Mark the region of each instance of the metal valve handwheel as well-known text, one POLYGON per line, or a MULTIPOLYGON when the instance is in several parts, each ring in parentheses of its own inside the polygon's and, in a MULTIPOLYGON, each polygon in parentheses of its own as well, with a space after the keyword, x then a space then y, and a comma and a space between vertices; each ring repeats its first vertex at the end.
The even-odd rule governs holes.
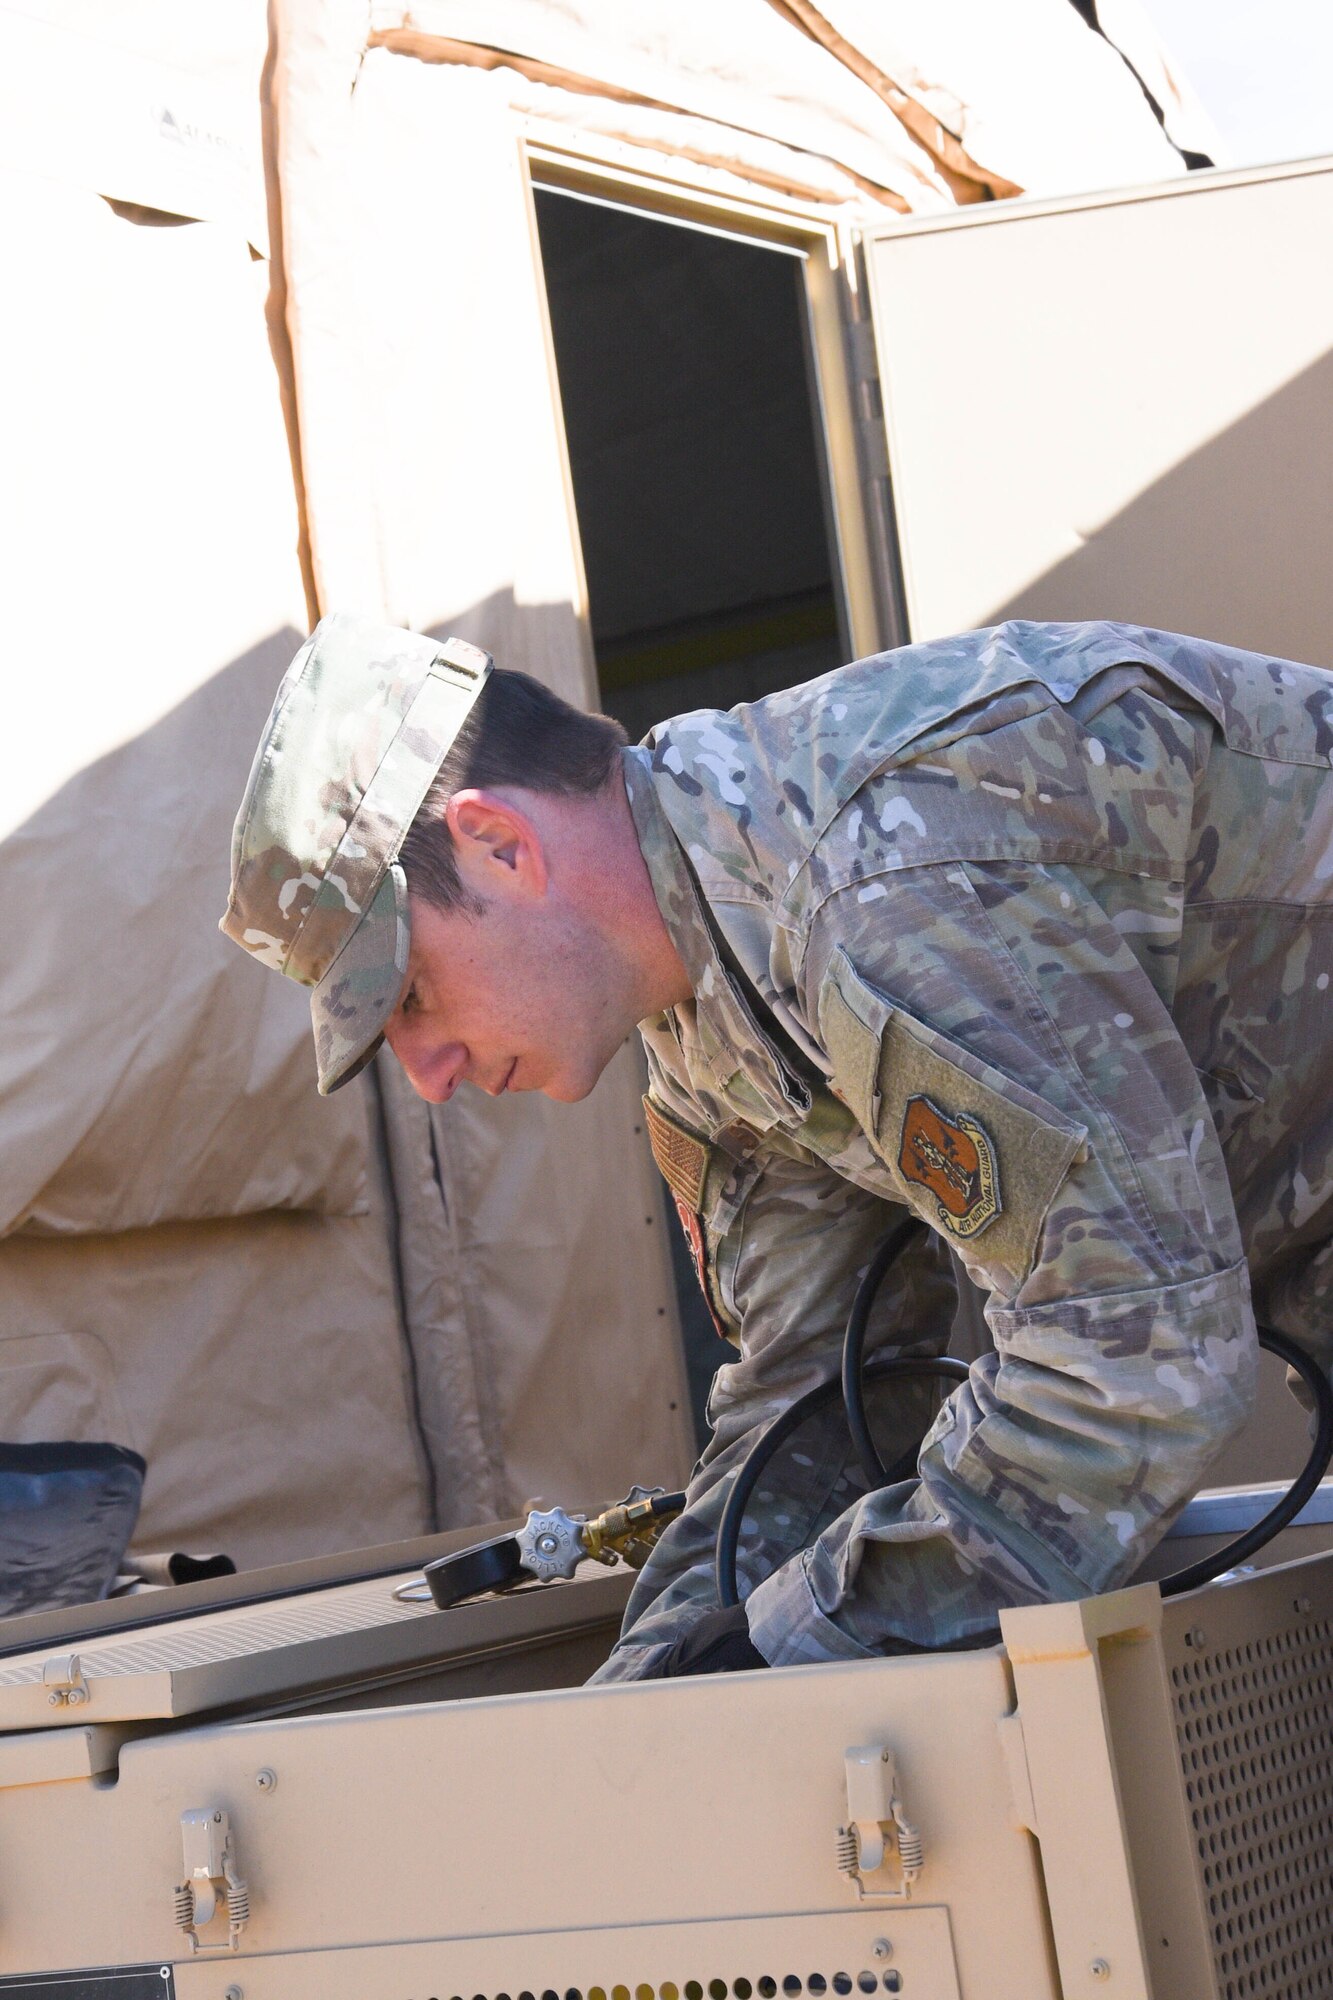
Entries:
POLYGON ((522 1566, 541 1582, 558 1577, 571 1580, 577 1566, 587 1552, 583 1541, 582 1526, 558 1507, 543 1513, 533 1512, 515 1538, 522 1566))
POLYGON ((445 1610, 481 1594, 504 1590, 522 1583, 572 1579, 579 1563, 587 1558, 605 1564, 621 1561, 640 1568, 662 1528, 683 1509, 685 1494, 635 1486, 624 1501, 589 1520, 575 1518, 559 1507, 531 1513, 522 1528, 426 1564, 423 1574, 434 1604, 445 1610))

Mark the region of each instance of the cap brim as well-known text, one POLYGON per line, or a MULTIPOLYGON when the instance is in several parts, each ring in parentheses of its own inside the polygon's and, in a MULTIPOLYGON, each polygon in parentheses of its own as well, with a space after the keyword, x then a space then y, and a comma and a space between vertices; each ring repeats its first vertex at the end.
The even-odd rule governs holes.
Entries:
POLYGON ((368 908, 321 980, 310 993, 320 1095, 328 1095, 356 1076, 372 1060, 383 1038, 383 1030, 396 1005, 406 975, 410 942, 406 878, 396 862, 389 865, 368 908))

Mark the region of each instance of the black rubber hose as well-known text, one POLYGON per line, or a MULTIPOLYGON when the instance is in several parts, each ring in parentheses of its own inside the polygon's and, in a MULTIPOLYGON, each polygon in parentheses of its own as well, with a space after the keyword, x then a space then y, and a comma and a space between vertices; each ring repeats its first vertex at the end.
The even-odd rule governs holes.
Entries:
POLYGON ((1283 1360, 1301 1376, 1314 1395, 1317 1417, 1316 1433, 1306 1464, 1285 1495, 1255 1525, 1211 1555, 1158 1581, 1164 1598, 1198 1588, 1247 1559, 1296 1517, 1318 1488, 1333 1456, 1333 1386, 1313 1358, 1271 1327, 1258 1327, 1259 1345, 1283 1360))
MULTIPOLYGON (((1288 1491, 1259 1522, 1219 1550, 1158 1582, 1163 1597, 1200 1587, 1248 1558, 1295 1518, 1318 1487, 1333 1456, 1333 1386, 1311 1357, 1273 1328, 1257 1327, 1259 1345, 1296 1369, 1311 1390, 1318 1417, 1316 1435, 1305 1465, 1288 1491)), ((844 1338, 841 1379, 848 1424, 863 1472, 873 1487, 906 1475, 896 1466, 887 1474, 871 1437, 864 1406, 862 1359, 869 1319, 880 1284, 916 1224, 912 1217, 891 1231, 874 1258, 856 1294, 844 1338)))
POLYGON ((861 1391, 864 1348, 871 1313, 883 1280, 910 1238, 924 1227, 910 1214, 890 1231, 874 1256, 856 1292, 844 1335, 841 1379, 846 1418, 861 1469, 872 1488, 890 1483, 889 1476, 871 1436, 861 1391))
MULTIPOLYGON (((862 1357, 871 1311, 884 1277, 918 1223, 911 1217, 895 1226, 876 1253, 855 1295, 844 1338, 840 1378, 822 1383, 797 1400, 763 1432, 735 1474, 719 1525, 715 1548, 715 1581, 720 1604, 725 1608, 739 1603, 737 1567, 740 1533, 748 1503, 761 1474, 778 1449, 806 1418, 826 1405, 841 1389, 848 1426, 863 1471, 872 1488, 888 1485, 909 1474, 917 1451, 905 1452, 891 1469, 885 1468, 871 1436, 864 1406, 863 1383, 885 1379, 968 1378, 969 1365, 949 1357, 895 1357, 865 1367, 862 1357)), ((1311 1389, 1317 1412, 1316 1435, 1303 1470, 1283 1497, 1258 1523, 1215 1553, 1159 1581, 1163 1597, 1201 1587, 1256 1552, 1298 1514, 1317 1489, 1333 1456, 1333 1385, 1312 1358, 1272 1328, 1258 1327, 1258 1344, 1292 1366, 1311 1389)))
MULTIPOLYGON (((803 1395, 766 1428, 736 1471, 718 1528, 715 1549, 715 1579, 719 1602, 725 1608, 739 1603, 737 1566, 740 1533, 748 1503, 761 1474, 778 1449, 807 1418, 841 1394, 841 1379, 831 1378, 803 1395)), ((894 1357, 870 1364, 863 1369, 861 1380, 946 1378, 954 1380, 967 1379, 968 1365, 951 1357, 894 1357)), ((904 1477, 917 1457, 915 1447, 899 1461, 904 1477)), ((876 1483, 890 1483, 886 1477, 876 1483)))

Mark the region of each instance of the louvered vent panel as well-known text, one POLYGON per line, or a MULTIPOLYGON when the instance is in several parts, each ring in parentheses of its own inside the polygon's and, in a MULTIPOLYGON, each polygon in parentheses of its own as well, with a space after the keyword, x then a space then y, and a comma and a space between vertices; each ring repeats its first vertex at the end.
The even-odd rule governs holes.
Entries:
MULTIPOLYGON (((94 1641, 78 1649, 84 1673, 95 1678, 180 1670, 437 1615, 432 1605, 398 1601, 393 1596, 394 1577, 292 1597, 247 1611, 221 1609, 116 1642, 94 1641)), ((46 1653, 28 1655, 11 1666, 0 1667, 0 1688, 41 1682, 46 1653)))
POLYGON ((1223 2000, 1329 2000, 1333 1993, 1333 1618, 1315 1617, 1251 1641, 1200 1654, 1171 1668, 1177 1737, 1211 1927, 1218 1991, 1223 2000))

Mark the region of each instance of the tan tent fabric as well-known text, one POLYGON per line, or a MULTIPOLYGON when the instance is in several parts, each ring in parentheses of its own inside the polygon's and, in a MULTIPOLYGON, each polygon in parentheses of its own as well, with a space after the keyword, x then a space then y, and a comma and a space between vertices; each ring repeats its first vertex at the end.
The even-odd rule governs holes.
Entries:
MULTIPOLYGON (((13 1231, 0 1246, 0 1438, 109 1438, 141 1449, 150 1464, 137 1545, 225 1548, 244 1565, 420 1532, 432 1517, 384 1216, 367 1212, 365 1092, 323 1102, 314 1092, 307 1005, 298 989, 259 977, 215 931, 226 888, 228 830, 274 685, 306 623, 290 456, 265 320, 266 275, 238 222, 177 223, 141 203, 162 186, 114 178, 123 211, 39 159, 36 172, 0 172, 11 305, 3 330, 7 677, 5 787, 0 803, 0 1228, 13 1231)), ((265 46, 262 10, 251 9, 251 89, 265 46)))
MULTIPOLYGON (((751 201, 776 194, 780 200, 817 204, 833 219, 856 223, 913 206, 904 195, 868 192, 860 179, 823 155, 787 147, 775 140, 656 105, 597 95, 545 80, 541 66, 524 64, 521 58, 493 56, 473 45, 445 41, 413 31, 386 31, 380 46, 435 62, 500 70, 503 95, 520 118, 524 138, 611 159, 635 172, 659 173, 668 180, 679 180, 684 166, 691 187, 751 201)), ((918 189, 918 207, 947 206, 938 195, 918 189)))
POLYGON ((255 86, 266 38, 264 0, 193 0, 187 9, 147 0, 26 0, 0 6, 0 167, 181 216, 226 223, 263 251, 268 241, 266 191, 260 135, 261 98, 255 86))
POLYGON ((1162 43, 1155 26, 1141 0, 1098 0, 1097 18, 1103 35, 1133 68, 1162 111, 1165 132, 1176 147, 1207 158, 1218 168, 1230 165, 1233 156, 1207 110, 1162 43))
POLYGON ((430 1468, 434 1525, 449 1528, 508 1515, 515 1505, 505 1467, 498 1412, 502 1390, 498 1372, 481 1339, 484 1322, 463 1283, 459 1232, 463 1219, 446 1178, 447 1155, 440 1152, 428 1107, 414 1095, 394 1057, 383 1049, 375 1060, 372 1080, 379 1113, 376 1152, 398 1281, 401 1311, 413 1358, 417 1413, 430 1468))
MULTIPOLYGON (((898 0, 821 0, 820 10, 834 29, 872 60, 956 136, 968 156, 1029 194, 1050 194, 1172 177, 1185 172, 1184 161, 1158 126, 1137 82, 1114 47, 1088 28, 1067 0, 898 0)), ((1137 50, 1161 47, 1151 28, 1146 28, 1137 50)))
POLYGON ((952 197, 934 162, 873 90, 764 0, 734 0, 724 9, 696 0, 641 0, 630 10, 595 0, 553 7, 540 0, 428 0, 409 9, 381 4, 374 8, 374 39, 428 55, 431 36, 535 59, 545 66, 534 80, 580 88, 593 129, 617 131, 616 103, 661 107, 696 120, 696 132, 711 128, 714 155, 744 167, 747 135, 758 135, 800 155, 835 164, 860 187, 869 206, 947 207, 952 197))
MULTIPOLYGON (((831 162, 856 179, 868 215, 876 194, 898 196, 915 212, 978 195, 987 182, 995 192, 1053 192, 1173 176, 1185 170, 1115 48, 1087 28, 1067 0, 847 0, 735 0, 723 9, 699 0, 638 0, 631 10, 607 0, 418 0, 412 7, 374 0, 374 40, 428 55, 431 38, 507 53, 528 63, 530 78, 553 85, 575 77, 604 100, 585 105, 584 120, 594 131, 617 132, 617 98, 659 105, 734 132, 727 164, 745 167, 744 132, 831 162)), ((1135 59, 1160 58, 1160 43, 1142 23, 1134 38, 1135 59)), ((699 140, 682 125, 662 150, 695 157, 699 140)), ((645 144, 641 116, 623 121, 623 137, 645 144)))
POLYGON ((640 1057, 628 1047, 588 1101, 575 1107, 509 1098, 496 1105, 468 1090, 442 1108, 416 1100, 394 1060, 382 1053, 376 1066, 384 1101, 391 1197, 397 1207, 401 1283, 413 1348, 422 1429, 435 1471, 438 1526, 515 1512, 532 1499, 599 1502, 620 1496, 634 1480, 673 1482, 689 1455, 688 1431, 659 1188, 642 1140, 640 1057), (615 1176, 615 1213, 608 1214, 608 1175, 615 1176))
POLYGON ((10 316, 5 335, 7 559, 22 587, 7 602, 11 745, 0 817, 0 921, 12 941, 0 971, 0 1228, 102 1231, 287 1206, 345 1212, 364 1203, 364 1145, 360 1107, 314 1096, 306 1007, 298 990, 259 979, 215 929, 226 891, 229 832, 260 726, 305 620, 289 459, 263 315, 262 273, 239 233, 214 225, 151 226, 121 217, 93 194, 13 175, 0 182, 10 272, 31 274, 34 311, 10 316))
POLYGON ((683 1477, 693 1452, 665 1231, 678 1225, 667 1213, 643 1128, 641 1094, 647 1083, 638 1046, 628 1044, 585 1103, 569 1106, 537 1098, 490 1101, 470 1090, 431 1112, 444 1184, 456 1224, 463 1305, 485 1341, 492 1377, 490 1419, 506 1472, 510 1506, 532 1497, 600 1501, 620 1497, 633 1481, 671 1485, 683 1477))
POLYGON ((246 1567, 423 1533, 432 1525, 425 1467, 415 1437, 409 1358, 399 1332, 384 1223, 375 1215, 333 1220, 308 1215, 278 1214, 209 1224, 178 1224, 68 1242, 14 1238, 0 1248, 0 1438, 109 1438, 142 1451, 149 1465, 136 1547, 224 1550, 246 1567))

